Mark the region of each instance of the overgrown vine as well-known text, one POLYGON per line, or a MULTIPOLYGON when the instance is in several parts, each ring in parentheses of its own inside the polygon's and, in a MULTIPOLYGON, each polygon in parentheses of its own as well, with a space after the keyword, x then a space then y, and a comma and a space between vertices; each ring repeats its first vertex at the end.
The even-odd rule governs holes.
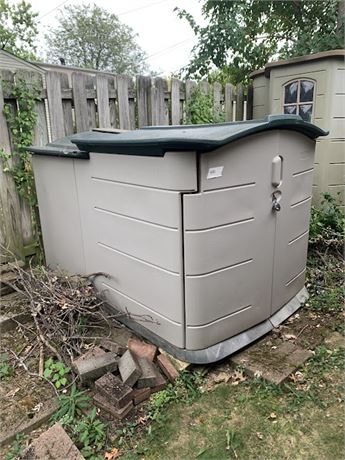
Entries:
POLYGON ((196 124, 215 123, 219 123, 224 121, 224 113, 218 113, 214 108, 214 99, 212 94, 205 94, 198 86, 192 90, 190 101, 186 105, 185 111, 186 113, 186 119, 185 124, 196 124))
MULTIPOLYGON (((25 79, 15 76, 14 82, 11 86, 11 96, 16 102, 16 107, 6 102, 4 105, 3 112, 6 119, 11 136, 11 152, 6 152, 0 149, 0 156, 3 160, 3 170, 12 176, 17 190, 20 197, 29 204, 31 209, 32 223, 37 240, 38 247, 40 244, 40 233, 36 191, 35 186, 30 154, 28 153, 27 148, 34 143, 34 134, 37 118, 36 105, 40 98, 40 90, 37 84, 30 82, 30 85, 25 79)), ((3 82, 4 86, 9 83, 3 82)))

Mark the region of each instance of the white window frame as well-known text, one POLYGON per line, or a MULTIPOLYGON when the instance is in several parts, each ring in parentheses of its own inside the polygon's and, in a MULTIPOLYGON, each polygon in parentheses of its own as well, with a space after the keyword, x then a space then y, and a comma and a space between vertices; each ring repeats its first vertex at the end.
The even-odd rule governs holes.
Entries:
POLYGON ((299 106, 301 105, 305 105, 312 104, 311 120, 309 121, 313 121, 314 115, 315 103, 316 81, 312 79, 308 78, 296 78, 298 79, 294 79, 290 80, 283 85, 282 104, 282 111, 283 115, 285 113, 284 109, 288 106, 296 106, 297 108, 296 114, 299 115, 299 106), (313 96, 313 100, 311 101, 300 101, 300 93, 301 83, 302 81, 306 81, 312 83, 314 86, 313 96), (298 83, 297 94, 297 98, 295 103, 285 103, 285 87, 293 83, 298 83))

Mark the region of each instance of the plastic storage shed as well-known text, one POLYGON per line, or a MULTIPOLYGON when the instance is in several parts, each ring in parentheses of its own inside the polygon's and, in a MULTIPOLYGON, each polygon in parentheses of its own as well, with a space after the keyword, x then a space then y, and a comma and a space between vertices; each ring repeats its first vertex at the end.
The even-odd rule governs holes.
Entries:
POLYGON ((209 363, 221 359, 260 337, 291 315, 308 297, 304 288, 315 142, 316 137, 326 135, 324 131, 296 116, 282 115, 259 120, 212 125, 153 127, 118 134, 99 132, 82 133, 54 142, 43 148, 32 148, 34 169, 47 265, 82 274, 104 272, 110 277, 98 276, 94 280, 97 290, 103 293, 110 311, 125 311, 122 321, 144 336, 179 358, 194 363, 209 363))

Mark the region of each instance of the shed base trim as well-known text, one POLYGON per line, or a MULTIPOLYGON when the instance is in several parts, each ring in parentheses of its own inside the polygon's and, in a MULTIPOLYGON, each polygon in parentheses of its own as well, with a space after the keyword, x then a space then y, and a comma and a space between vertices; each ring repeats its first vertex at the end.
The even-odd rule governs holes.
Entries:
MULTIPOLYGON (((273 316, 257 325, 239 334, 205 349, 195 350, 189 350, 176 347, 154 333, 150 331, 139 323, 129 318, 125 317, 121 318, 121 322, 143 337, 165 350, 177 359, 195 364, 209 364, 221 360, 247 346, 272 330, 284 321, 302 306, 309 297, 307 290, 304 286, 294 297, 277 312, 273 316)), ((114 310, 118 312, 115 307, 105 304, 104 308, 107 313, 114 314, 114 310)))

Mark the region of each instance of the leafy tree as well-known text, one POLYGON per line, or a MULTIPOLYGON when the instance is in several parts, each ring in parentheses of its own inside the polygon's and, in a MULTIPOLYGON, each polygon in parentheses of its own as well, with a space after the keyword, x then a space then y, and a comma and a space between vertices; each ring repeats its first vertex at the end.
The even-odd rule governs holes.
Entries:
POLYGON ((222 74, 230 77, 234 83, 244 80, 248 75, 250 71, 260 68, 273 58, 280 58, 284 59, 311 53, 340 48, 344 47, 344 0, 338 0, 233 0, 229 1, 215 0, 204 0, 202 11, 204 17, 209 23, 203 27, 198 25, 190 14, 185 10, 176 9, 179 17, 187 20, 198 38, 198 43, 193 50, 192 60, 186 70, 189 75, 200 76, 207 74, 209 70, 216 67, 222 74))
POLYGON ((52 63, 63 57, 67 65, 71 65, 118 73, 127 73, 131 74, 140 72, 146 69, 145 54, 136 42, 135 35, 130 27, 120 22, 117 16, 94 4, 89 5, 66 6, 60 15, 58 27, 46 36, 49 52, 47 57, 52 63))
POLYGON ((25 59, 35 59, 34 53, 36 48, 34 42, 38 34, 38 31, 36 21, 38 14, 33 11, 30 3, 29 3, 24 0, 14 4, 6 0, 0 0, 0 49, 5 50, 25 59))

